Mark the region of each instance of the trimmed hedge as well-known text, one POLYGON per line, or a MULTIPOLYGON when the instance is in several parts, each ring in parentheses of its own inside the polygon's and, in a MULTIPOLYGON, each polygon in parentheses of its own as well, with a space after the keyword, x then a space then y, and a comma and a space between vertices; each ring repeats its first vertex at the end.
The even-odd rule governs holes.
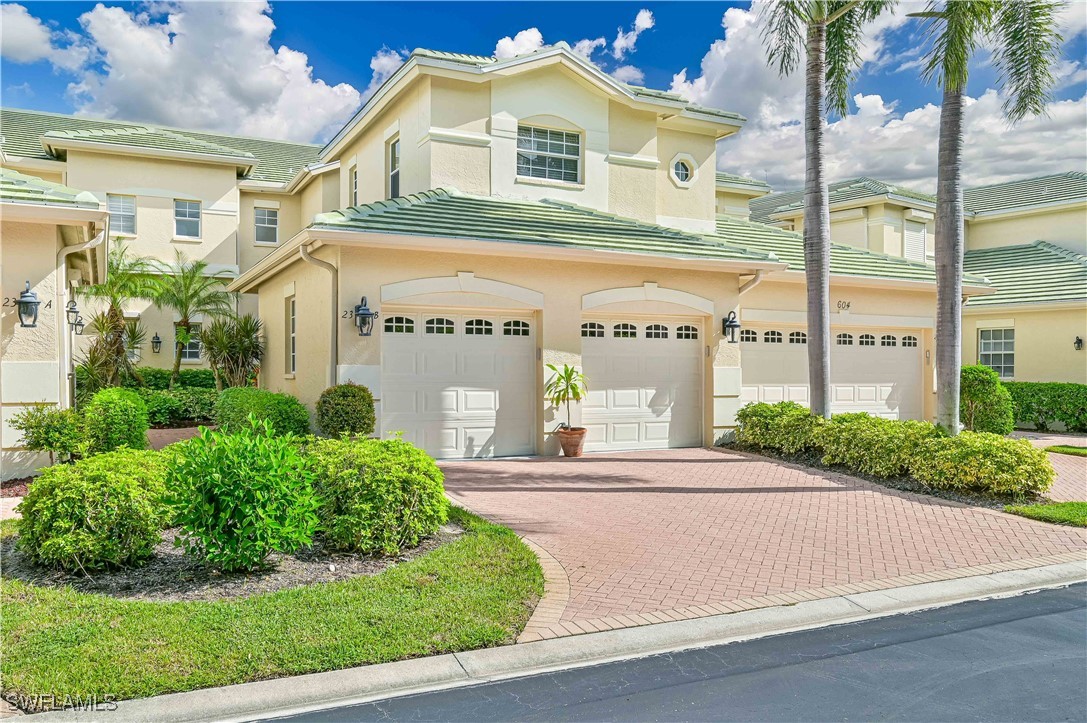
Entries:
POLYGON ((1052 382, 1003 382, 1010 395, 1013 403, 1015 423, 1019 426, 1033 425, 1038 431, 1048 431, 1053 424, 1062 424, 1068 432, 1087 432, 1087 384, 1052 382))
POLYGON ((961 368, 960 406, 962 422, 967 430, 978 432, 988 432, 1004 436, 1014 430, 1014 416, 1011 396, 1001 383, 997 372, 988 366, 980 365, 968 365, 961 368))
POLYGON ((136 390, 147 406, 150 425, 155 426, 173 426, 188 423, 212 422, 215 417, 215 405, 219 395, 215 389, 197 388, 177 388, 171 391, 146 388, 141 388, 136 390))
POLYGON ((306 435, 309 431, 309 413, 298 399, 288 394, 278 393, 251 387, 233 387, 221 392, 215 404, 215 422, 225 430, 238 430, 251 427, 250 414, 259 422, 268 421, 276 434, 285 434, 306 435))
POLYGON ((741 444, 783 452, 787 454, 797 454, 808 451, 818 452, 818 430, 827 422, 821 418, 813 416, 807 408, 794 402, 781 402, 776 404, 758 403, 748 404, 736 413, 739 424, 737 431, 737 439, 741 444))
POLYGON ((820 430, 818 441, 823 453, 823 464, 844 466, 861 473, 881 478, 894 478, 909 474, 910 465, 924 443, 941 435, 939 428, 928 422, 908 420, 890 420, 863 414, 844 414, 836 416, 820 430))
POLYGON ((134 449, 144 449, 147 444, 146 434, 149 427, 148 409, 138 393, 129 389, 115 387, 101 390, 93 396, 84 411, 84 456, 105 453, 124 446, 134 449))
POLYGON ((348 382, 327 388, 320 396, 316 405, 316 422, 321 433, 329 437, 338 437, 344 434, 355 436, 368 436, 375 430, 375 410, 373 396, 367 387, 348 382))
POLYGON ((937 489, 976 491, 999 495, 1023 496, 1028 493, 1041 494, 1048 490, 1056 475, 1045 451, 1035 447, 1027 440, 1009 438, 996 434, 965 431, 953 438, 935 438, 924 443, 909 466, 913 477, 924 484, 937 489))
MULTIPOLYGON (((193 388, 216 389, 216 382, 214 373, 211 369, 199 368, 195 369, 180 369, 178 377, 178 381, 174 388, 193 388)), ((172 370, 168 368, 148 367, 137 367, 136 370, 143 381, 142 388, 161 390, 168 390, 172 370)), ((133 377, 129 376, 124 379, 124 386, 132 388, 140 388, 140 383, 133 377)))

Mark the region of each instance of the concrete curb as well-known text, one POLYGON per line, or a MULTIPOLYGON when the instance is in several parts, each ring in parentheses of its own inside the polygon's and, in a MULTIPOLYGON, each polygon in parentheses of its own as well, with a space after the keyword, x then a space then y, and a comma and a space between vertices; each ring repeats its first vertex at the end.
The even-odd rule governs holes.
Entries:
POLYGON ((117 723, 124 721, 246 721, 457 687, 693 648, 700 648, 836 624, 848 623, 979 599, 1008 596, 1087 581, 1087 563, 1080 561, 868 592, 737 613, 587 634, 494 648, 160 696, 120 702, 116 711, 91 714, 84 712, 53 712, 34 716, 36 721, 102 720, 117 723))

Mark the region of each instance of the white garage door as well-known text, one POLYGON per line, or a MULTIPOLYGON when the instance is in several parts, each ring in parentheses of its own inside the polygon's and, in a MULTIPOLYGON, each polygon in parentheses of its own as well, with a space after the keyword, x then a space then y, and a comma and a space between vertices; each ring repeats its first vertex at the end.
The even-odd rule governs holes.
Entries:
POLYGON ((408 440, 440 458, 506 456, 535 453, 535 393, 536 389, 535 322, 529 315, 525 317, 443 310, 401 311, 385 309, 382 325, 382 380, 381 425, 383 436, 398 431, 408 440))
POLYGON ((702 442, 702 327, 699 319, 666 319, 654 318, 586 319, 582 326, 582 360, 589 392, 582 408, 582 424, 588 429, 586 450, 618 450, 700 446, 702 442))
MULTIPOLYGON (((891 419, 921 419, 923 414, 922 397, 922 364, 919 331, 883 330, 844 330, 835 328, 831 335, 831 413, 864 412, 891 419)), ((746 401, 764 401, 772 403, 788 400, 807 405, 809 401, 806 334, 796 329, 765 327, 744 329, 741 333, 742 399, 746 401)))

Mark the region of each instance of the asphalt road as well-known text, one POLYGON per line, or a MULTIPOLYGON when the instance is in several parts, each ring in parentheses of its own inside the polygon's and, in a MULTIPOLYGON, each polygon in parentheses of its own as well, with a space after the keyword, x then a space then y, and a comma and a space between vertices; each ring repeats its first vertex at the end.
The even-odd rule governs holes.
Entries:
POLYGON ((630 721, 786 720, 791 721, 901 720, 922 721, 1087 721, 1087 586, 1080 585, 1011 598, 976 602, 864 622, 795 633, 700 650, 693 650, 322 711, 286 719, 293 721, 519 721, 523 720, 630 721))

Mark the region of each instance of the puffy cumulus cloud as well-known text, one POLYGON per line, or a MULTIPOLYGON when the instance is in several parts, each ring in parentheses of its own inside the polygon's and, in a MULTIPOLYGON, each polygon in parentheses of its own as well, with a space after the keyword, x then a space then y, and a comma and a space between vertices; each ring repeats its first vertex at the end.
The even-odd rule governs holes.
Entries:
POLYGON ((508 58, 529 53, 539 49, 544 45, 543 36, 537 28, 533 27, 518 32, 514 37, 507 36, 500 39, 495 46, 494 55, 498 58, 508 58))
POLYGON ((617 60, 622 60, 628 53, 633 51, 640 36, 644 31, 654 27, 655 21, 652 11, 646 9, 640 9, 629 31, 625 31, 621 28, 618 29, 616 38, 612 43, 612 55, 617 60))
POLYGON ((591 57, 593 53, 607 45, 607 40, 603 37, 599 37, 594 39, 583 39, 576 42, 573 46, 573 51, 587 58, 591 57))
POLYGON ((1066 4, 1062 9, 1060 15, 1060 22, 1063 36, 1067 41, 1083 33, 1087 32, 1087 3, 1079 1, 1074 1, 1066 4))
POLYGON ((369 64, 372 72, 372 77, 364 95, 368 97, 399 69, 406 59, 406 54, 383 46, 371 59, 369 64))
POLYGON ((12 3, 0 4, 0 56, 15 63, 30 63, 49 58, 53 51, 50 30, 37 18, 31 15, 24 6, 12 3))
POLYGON ((640 85, 644 83, 645 76, 643 71, 636 67, 631 65, 623 65, 614 69, 611 73, 611 76, 622 82, 640 85))

